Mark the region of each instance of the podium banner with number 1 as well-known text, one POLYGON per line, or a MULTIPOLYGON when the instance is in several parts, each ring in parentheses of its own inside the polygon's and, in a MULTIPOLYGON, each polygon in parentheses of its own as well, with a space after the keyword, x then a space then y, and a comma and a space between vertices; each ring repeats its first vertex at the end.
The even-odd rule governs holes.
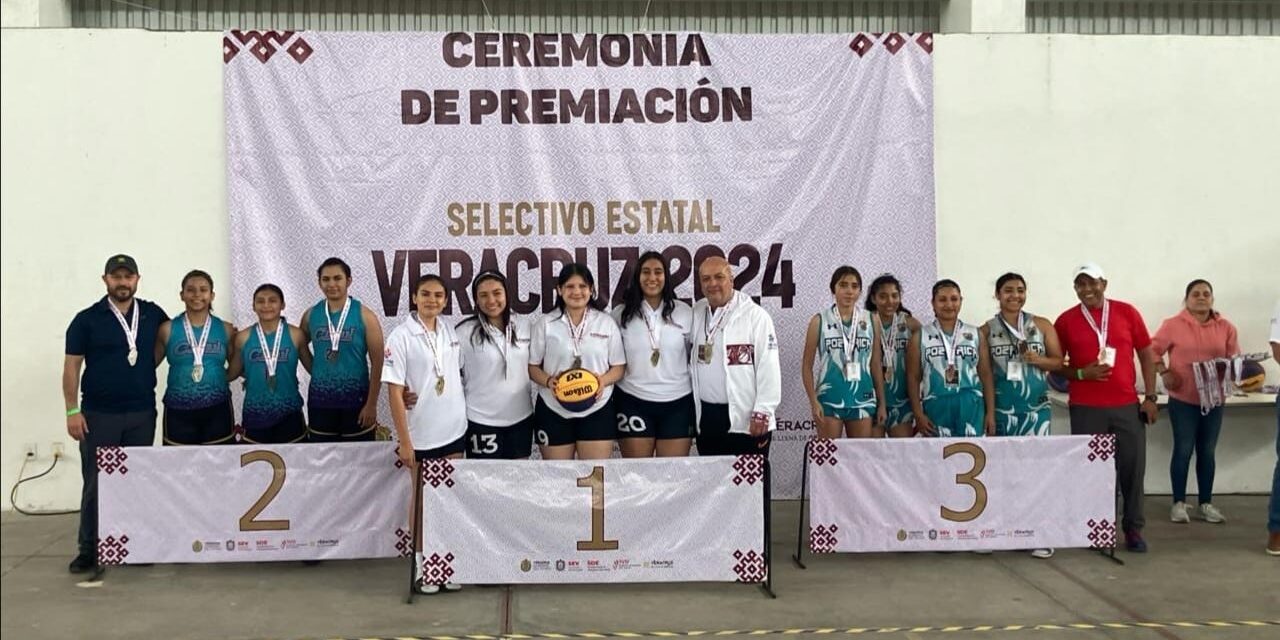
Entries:
POLYGON ((766 576, 764 541, 764 460, 761 456, 636 459, 632 460, 542 461, 434 460, 423 461, 422 574, 424 582, 467 584, 712 581, 763 582, 766 576))
POLYGON ((814 440, 809 447, 809 482, 812 495, 808 544, 813 552, 945 551, 1087 547, 1113 547, 1115 542, 1115 502, 1114 435, 1018 437, 958 439, 931 438, 864 440, 814 440))

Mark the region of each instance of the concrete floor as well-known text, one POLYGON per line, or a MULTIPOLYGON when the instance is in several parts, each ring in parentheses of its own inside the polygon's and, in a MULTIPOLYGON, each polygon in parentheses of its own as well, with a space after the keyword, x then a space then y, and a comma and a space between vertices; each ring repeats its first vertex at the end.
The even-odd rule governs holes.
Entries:
POLYGON ((0 635, 6 640, 81 638, 350 638, 482 634, 488 635, 596 632, 737 631, 724 637, 745 636, 753 630, 808 630, 784 635, 842 637, 854 628, 870 628, 883 638, 915 638, 942 635, 952 638, 1031 637, 1044 640, 1105 638, 1280 639, 1280 626, 1104 628, 1101 623, 1208 621, 1280 621, 1280 559, 1265 556, 1265 496, 1225 496, 1216 501, 1231 521, 1226 525, 1173 525, 1167 521, 1167 498, 1149 497, 1148 555, 1119 554, 1128 564, 1121 567, 1085 550, 1062 551, 1046 562, 1021 553, 973 554, 891 554, 806 556, 807 571, 792 565, 798 502, 778 502, 774 511, 774 583, 779 599, 767 600, 756 587, 727 584, 469 587, 458 593, 419 598, 413 606, 403 603, 407 567, 400 561, 334 561, 315 566, 287 563, 122 567, 109 570, 100 586, 82 586, 65 570, 75 548, 75 516, 27 517, 6 512, 2 519, 0 635), (941 626, 1098 624, 1086 629, 967 630, 939 632, 941 626))

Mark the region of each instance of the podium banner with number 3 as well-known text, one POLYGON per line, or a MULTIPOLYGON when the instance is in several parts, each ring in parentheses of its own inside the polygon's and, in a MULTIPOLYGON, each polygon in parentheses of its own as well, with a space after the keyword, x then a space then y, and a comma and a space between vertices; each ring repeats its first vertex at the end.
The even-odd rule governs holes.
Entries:
POLYGON ((220 562, 405 557, 411 553, 410 516, 412 476, 397 459, 394 443, 347 443, 336 445, 310 444, 189 447, 111 447, 97 449, 99 493, 99 562, 104 565, 180 562, 220 562))
POLYGON ((949 551, 1115 546, 1115 501, 1114 436, 1099 436, 1015 437, 960 439, 922 438, 907 440, 814 440, 809 449, 811 503, 809 542, 812 552, 949 551))
POLYGON ((764 465, 762 456, 637 459, 633 460, 543 461, 430 460, 423 463, 422 577, 426 582, 467 584, 711 581, 762 582, 765 578, 764 535, 764 465))

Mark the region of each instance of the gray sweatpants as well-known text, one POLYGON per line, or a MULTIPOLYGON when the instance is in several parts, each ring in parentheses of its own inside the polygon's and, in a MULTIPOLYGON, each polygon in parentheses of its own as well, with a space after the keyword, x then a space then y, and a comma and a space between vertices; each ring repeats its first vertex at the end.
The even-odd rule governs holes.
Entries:
POLYGON ((1142 530, 1145 524, 1144 509, 1143 510, 1146 446, 1146 428, 1139 414, 1139 404, 1135 404, 1118 407, 1095 407, 1071 405, 1069 411, 1071 431, 1073 435, 1114 434, 1116 438, 1116 459, 1117 487, 1123 503, 1122 531, 1142 530))
POLYGON ((124 446, 150 446, 154 444, 157 415, 156 410, 122 413, 83 412, 89 432, 80 442, 81 466, 83 484, 78 542, 80 553, 96 555, 98 528, 98 493, 96 451, 97 447, 124 446))

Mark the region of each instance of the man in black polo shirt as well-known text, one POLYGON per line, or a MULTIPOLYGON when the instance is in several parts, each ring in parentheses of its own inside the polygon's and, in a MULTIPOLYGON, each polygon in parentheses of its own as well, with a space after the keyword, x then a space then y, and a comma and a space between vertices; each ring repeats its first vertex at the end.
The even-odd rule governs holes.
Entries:
POLYGON ((155 395, 156 379, 155 343, 159 327, 168 317, 158 305, 134 298, 139 280, 138 268, 134 258, 119 254, 108 259, 102 278, 108 293, 101 300, 77 314, 67 329, 62 387, 66 409, 66 422, 69 435, 80 443, 81 467, 83 482, 80 525, 78 538, 79 554, 68 566, 72 574, 95 570, 98 522, 96 448, 110 446, 153 446, 157 416, 155 395), (82 400, 77 399, 83 381, 82 400))

